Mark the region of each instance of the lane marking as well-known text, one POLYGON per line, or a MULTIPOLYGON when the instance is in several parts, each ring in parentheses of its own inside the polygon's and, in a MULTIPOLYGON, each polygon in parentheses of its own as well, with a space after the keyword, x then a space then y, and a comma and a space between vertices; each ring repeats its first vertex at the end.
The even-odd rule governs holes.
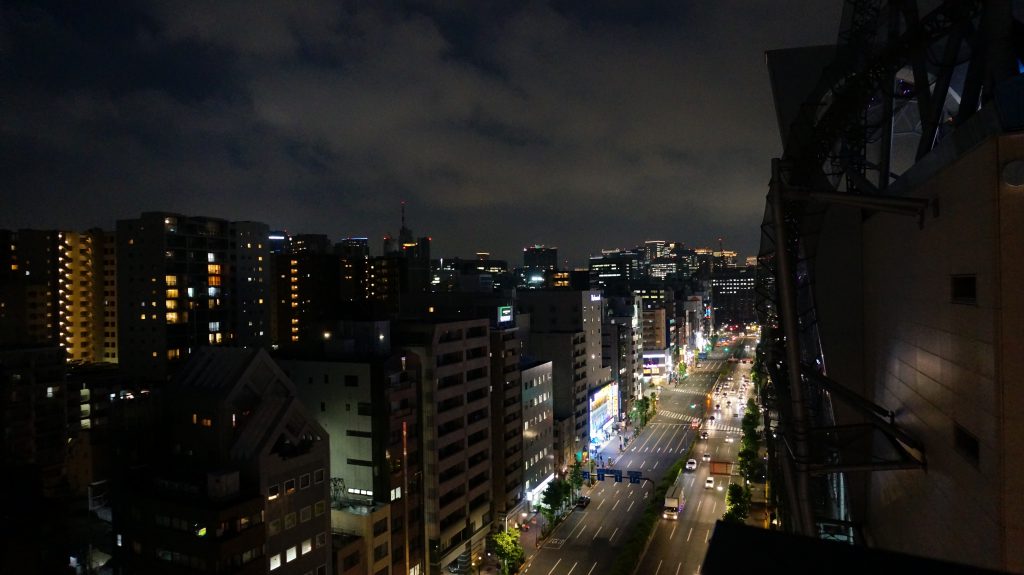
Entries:
POLYGON ((660 570, 660 568, 662 564, 662 560, 659 560, 659 562, 655 572, 655 575, 657 575, 660 570))
POLYGON ((702 499, 698 502, 697 511, 699 511, 702 504, 703 499, 702 499))
POLYGON ((612 508, 612 510, 613 512, 621 500, 619 499, 618 498, 612 508))
POLYGON ((590 570, 588 571, 587 575, 591 575, 591 574, 594 570, 596 567, 597 563, 595 562, 592 566, 590 570))
POLYGON ((631 502, 628 508, 627 509, 627 514, 630 511, 634 503, 635 502, 631 502))
POLYGON ((674 537, 674 533, 675 533, 677 528, 677 524, 674 524, 669 538, 670 540, 674 537))
POLYGON ((616 528, 613 532, 611 536, 609 538, 609 544, 616 534, 618 530, 618 528, 616 528))
POLYGON ((686 540, 689 542, 693 532, 693 528, 692 526, 689 530, 686 540))
POLYGON ((597 530, 592 538, 592 540, 595 540, 596 538, 603 526, 599 526, 597 530))
POLYGON ((710 530, 711 529, 707 530, 705 538, 705 543, 708 543, 710 535, 710 530))
POLYGON ((571 574, 573 570, 576 566, 578 563, 579 562, 575 562, 573 566, 570 569, 567 574, 567 575, 571 575, 571 574))
POLYGON ((561 560, 561 558, 559 558, 556 562, 556 563, 549 572, 548 575, 552 575, 553 571, 554 572, 561 560))

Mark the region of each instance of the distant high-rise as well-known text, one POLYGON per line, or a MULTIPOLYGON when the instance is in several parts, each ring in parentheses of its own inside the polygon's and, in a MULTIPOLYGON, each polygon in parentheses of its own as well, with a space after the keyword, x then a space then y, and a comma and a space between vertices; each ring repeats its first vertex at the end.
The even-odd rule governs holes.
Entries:
POLYGON ((732 267, 722 269, 711 276, 711 281, 715 328, 720 329, 727 327, 739 328, 757 322, 754 308, 756 269, 748 267, 732 267))
POLYGON ((172 372, 191 352, 202 346, 270 344, 270 329, 260 329, 264 318, 269 317, 269 309, 257 312, 261 307, 270 308, 270 293, 262 287, 270 282, 264 264, 269 256, 269 245, 258 238, 270 235, 266 225, 249 222, 231 223, 219 218, 195 217, 163 212, 145 212, 139 218, 117 221, 118 344, 120 364, 131 373, 160 378, 172 372))
POLYGON ((525 284, 530 287, 539 287, 543 285, 546 271, 558 269, 557 252, 557 247, 547 247, 540 244, 524 248, 523 259, 523 271, 525 284))
POLYGON ((0 255, 0 343, 57 345, 66 348, 68 361, 78 363, 117 362, 116 265, 113 234, 96 229, 82 233, 69 231, 35 230, 3 231, 0 235, 4 248, 0 255))

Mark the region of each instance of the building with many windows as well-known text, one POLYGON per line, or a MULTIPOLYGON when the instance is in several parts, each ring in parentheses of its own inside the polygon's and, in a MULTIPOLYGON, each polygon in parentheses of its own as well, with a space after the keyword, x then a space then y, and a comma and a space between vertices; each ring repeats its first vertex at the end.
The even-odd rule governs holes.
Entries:
POLYGON ((202 348, 196 351, 171 384, 165 387, 158 422, 144 422, 149 433, 134 465, 126 465, 115 489, 113 525, 117 540, 117 561, 130 572, 164 574, 187 572, 218 573, 332 574, 328 436, 299 402, 293 384, 264 350, 202 348))
POLYGON ((362 555, 370 573, 423 573, 425 554, 423 527, 421 450, 417 384, 420 374, 418 357, 399 349, 392 350, 389 322, 343 322, 323 340, 299 346, 282 346, 277 361, 295 384, 296 392, 316 420, 331 436, 332 525, 334 530, 363 539, 362 555))
POLYGON ((429 574, 439 575, 449 567, 469 567, 471 557, 484 554, 485 541, 492 528, 492 488, 491 393, 489 323, 487 319, 431 319, 402 321, 395 324, 395 343, 421 357, 421 394, 423 474, 425 533, 429 574))
POLYGON ((188 355, 201 346, 242 345, 252 346, 270 343, 269 309, 270 303, 268 270, 262 265, 269 256, 269 244, 260 242, 259 237, 269 235, 264 225, 250 222, 233 223, 220 219, 161 212, 145 212, 139 218, 117 221, 117 309, 119 362, 128 372, 155 378, 165 377, 177 369, 188 355))

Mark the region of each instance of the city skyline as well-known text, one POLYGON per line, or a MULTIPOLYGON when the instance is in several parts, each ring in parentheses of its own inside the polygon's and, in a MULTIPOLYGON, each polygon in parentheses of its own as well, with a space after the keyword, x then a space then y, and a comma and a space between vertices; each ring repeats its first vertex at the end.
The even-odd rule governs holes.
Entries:
POLYGON ((262 10, 235 13, 227 6, 134 5, 110 12, 16 5, 5 12, 11 82, 2 145, 7 184, 1 228, 112 229, 114 221, 151 210, 265 222, 293 233, 367 236, 373 246, 398 227, 400 201, 408 202, 408 227, 436 239, 436 253, 466 254, 481 250, 512 261, 524 245, 558 245, 561 258, 581 264, 592 250, 629 245, 640 228, 644 236, 712 245, 721 235, 738 253, 755 254, 768 159, 780 149, 763 61, 765 49, 834 42, 841 2, 686 6, 655 2, 628 8, 561 3, 500 8, 411 6, 402 8, 262 5, 262 10), (808 12, 821 16, 802 28, 780 25, 808 12))

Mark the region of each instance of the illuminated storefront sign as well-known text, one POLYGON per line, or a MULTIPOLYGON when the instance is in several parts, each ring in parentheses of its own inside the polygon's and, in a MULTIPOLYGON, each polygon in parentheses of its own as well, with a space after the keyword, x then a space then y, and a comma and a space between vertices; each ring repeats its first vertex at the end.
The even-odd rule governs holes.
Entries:
POLYGON ((618 417, 619 411, 619 391, 617 382, 612 382, 593 392, 590 397, 590 435, 592 443, 603 443, 612 432, 612 428, 618 417))

